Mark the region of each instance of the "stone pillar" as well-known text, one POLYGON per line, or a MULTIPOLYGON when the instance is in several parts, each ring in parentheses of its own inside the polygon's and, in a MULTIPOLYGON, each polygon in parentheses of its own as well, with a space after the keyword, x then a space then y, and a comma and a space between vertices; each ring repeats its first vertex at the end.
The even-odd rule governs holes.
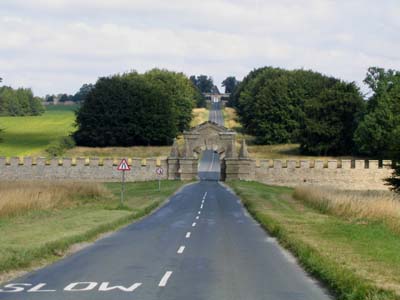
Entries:
POLYGON ((219 135, 220 142, 224 147, 226 151, 225 157, 228 158, 235 158, 237 157, 236 148, 236 132, 230 131, 226 132, 220 132, 219 135))
POLYGON ((185 150, 184 157, 187 158, 193 158, 194 154, 193 153, 193 146, 196 145, 196 141, 199 139, 200 135, 201 134, 195 133, 185 132, 184 134, 185 146, 184 152, 185 150))
POLYGON ((180 179, 179 168, 179 159, 170 157, 167 161, 168 166, 167 169, 168 180, 178 180, 180 179))
POLYGON ((198 159, 192 158, 181 158, 179 161, 179 167, 180 179, 183 180, 192 180, 196 178, 198 174, 198 159))
POLYGON ((179 157, 180 156, 179 149, 178 145, 177 140, 175 137, 173 143, 171 150, 169 158, 173 158, 175 159, 179 157))
POLYGON ((247 149, 247 145, 245 139, 243 139, 241 143, 241 147, 239 151, 239 158, 241 159, 245 158, 249 158, 249 154, 247 149))

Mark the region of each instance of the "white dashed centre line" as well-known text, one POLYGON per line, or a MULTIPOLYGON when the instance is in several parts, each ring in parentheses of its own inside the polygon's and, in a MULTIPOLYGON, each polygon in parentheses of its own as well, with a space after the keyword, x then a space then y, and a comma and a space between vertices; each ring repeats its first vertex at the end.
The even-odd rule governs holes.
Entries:
POLYGON ((196 216, 197 221, 199 218, 199 216, 196 216))
POLYGON ((193 222, 192 227, 195 227, 196 226, 196 222, 193 222))
POLYGON ((182 254, 184 252, 185 248, 185 246, 180 246, 177 252, 178 254, 182 254))
POLYGON ((191 234, 191 232, 187 232, 185 237, 188 238, 190 238, 191 234))
POLYGON ((204 197, 205 198, 206 197, 208 192, 205 192, 204 197))
POLYGON ((203 209, 203 203, 200 207, 200 209, 203 209))
POLYGON ((166 286, 169 279, 173 272, 171 271, 167 271, 162 278, 159 284, 159 287, 164 287, 166 286))
POLYGON ((201 213, 201 211, 198 211, 199 216, 201 213))

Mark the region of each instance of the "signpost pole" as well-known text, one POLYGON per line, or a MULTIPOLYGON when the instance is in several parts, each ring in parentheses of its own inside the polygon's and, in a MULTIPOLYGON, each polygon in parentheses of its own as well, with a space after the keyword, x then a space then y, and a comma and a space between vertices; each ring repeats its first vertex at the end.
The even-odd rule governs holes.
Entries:
POLYGON ((122 171, 122 177, 121 192, 121 196, 120 203, 122 207, 124 200, 125 184, 125 171, 122 171))
POLYGON ((163 174, 164 171, 162 167, 158 167, 156 168, 156 172, 158 179, 158 191, 162 190, 161 189, 161 178, 163 174))
POLYGON ((122 171, 121 190, 120 205, 122 206, 124 201, 125 183, 125 172, 131 170, 131 168, 126 160, 127 159, 122 159, 118 166, 117 170, 120 171, 122 171))

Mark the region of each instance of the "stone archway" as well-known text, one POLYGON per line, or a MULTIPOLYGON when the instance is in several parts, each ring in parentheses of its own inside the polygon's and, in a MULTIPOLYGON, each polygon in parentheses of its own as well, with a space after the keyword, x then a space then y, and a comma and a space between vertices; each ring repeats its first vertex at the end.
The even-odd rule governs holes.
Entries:
POLYGON ((203 150, 212 150, 218 152, 222 158, 237 158, 236 147, 236 132, 227 128, 210 121, 207 121, 193 128, 189 131, 184 132, 184 149, 183 158, 196 158, 203 150))

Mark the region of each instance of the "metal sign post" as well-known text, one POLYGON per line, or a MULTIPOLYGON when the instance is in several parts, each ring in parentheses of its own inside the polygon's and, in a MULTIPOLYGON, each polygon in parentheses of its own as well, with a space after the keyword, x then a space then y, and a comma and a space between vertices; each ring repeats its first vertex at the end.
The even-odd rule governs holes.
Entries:
POLYGON ((124 201, 125 185, 125 172, 131 170, 131 168, 125 159, 122 159, 117 169, 118 171, 122 171, 121 189, 121 193, 120 204, 122 206, 124 201))
POLYGON ((125 185, 125 172, 127 171, 123 170, 122 172, 122 176, 121 191, 120 203, 122 206, 124 201, 125 185))
POLYGON ((158 191, 162 190, 161 189, 161 177, 163 174, 163 168, 161 167, 157 167, 156 169, 156 173, 158 176, 158 191))

